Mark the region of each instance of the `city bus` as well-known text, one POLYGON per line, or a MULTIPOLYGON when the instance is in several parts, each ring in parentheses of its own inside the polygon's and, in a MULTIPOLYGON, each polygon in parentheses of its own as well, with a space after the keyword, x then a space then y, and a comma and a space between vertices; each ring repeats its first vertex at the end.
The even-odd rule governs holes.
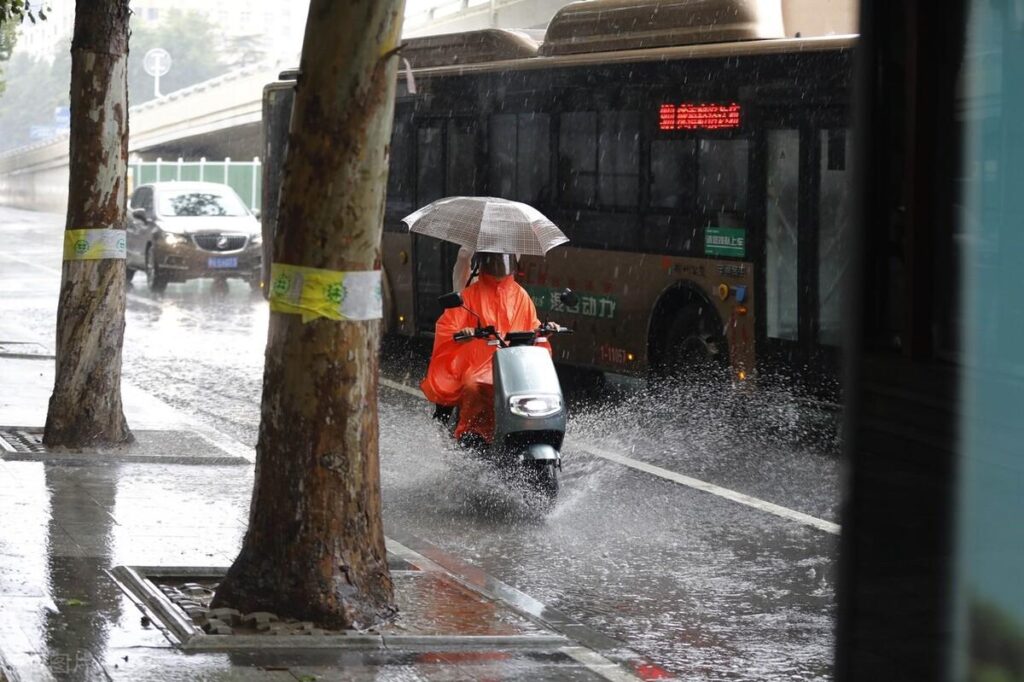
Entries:
MULTIPOLYGON (((416 38, 405 43, 395 109, 382 252, 385 281, 385 330, 403 336, 429 336, 440 313, 437 297, 451 289, 456 246, 409 233, 401 218, 440 197, 459 195, 498 196, 534 205, 557 224, 572 241, 541 258, 522 258, 519 276, 542 315, 574 328, 577 334, 557 340, 556 361, 580 368, 636 375, 715 365, 728 369, 735 381, 786 373, 831 382, 839 375, 840 283, 845 268, 851 219, 850 84, 855 35, 790 37, 780 11, 752 15, 751 2, 680 3, 597 0, 569 5, 558 12, 545 32, 490 30, 416 38), (567 310, 556 294, 568 286, 580 295, 579 305, 567 310)), ((265 230, 272 229, 294 85, 292 72, 265 89, 265 230)))

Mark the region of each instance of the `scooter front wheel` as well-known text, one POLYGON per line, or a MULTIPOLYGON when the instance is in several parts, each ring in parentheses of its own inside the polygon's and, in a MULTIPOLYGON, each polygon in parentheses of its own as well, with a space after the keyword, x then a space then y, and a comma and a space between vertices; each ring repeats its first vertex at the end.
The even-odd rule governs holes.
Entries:
POLYGON ((536 492, 540 494, 552 504, 557 497, 559 489, 558 472, 555 463, 543 462, 532 466, 528 476, 528 482, 531 488, 536 492))

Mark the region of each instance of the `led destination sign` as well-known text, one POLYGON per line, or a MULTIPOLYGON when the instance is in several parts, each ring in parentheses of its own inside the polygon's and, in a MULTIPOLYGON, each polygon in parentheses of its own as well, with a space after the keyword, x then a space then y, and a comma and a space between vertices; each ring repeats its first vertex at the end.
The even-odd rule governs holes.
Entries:
POLYGON ((725 104, 707 103, 691 103, 671 104, 667 103, 661 105, 659 109, 659 130, 664 131, 687 130, 716 130, 740 128, 741 106, 736 103, 725 104))

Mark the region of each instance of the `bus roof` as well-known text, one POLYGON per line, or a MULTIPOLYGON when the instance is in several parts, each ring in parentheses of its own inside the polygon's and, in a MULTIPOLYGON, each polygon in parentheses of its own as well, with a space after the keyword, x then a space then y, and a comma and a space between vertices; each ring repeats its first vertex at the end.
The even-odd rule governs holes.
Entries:
POLYGON ((658 2, 629 0, 590 0, 569 4, 558 11, 549 24, 540 52, 545 57, 588 52, 601 52, 698 44, 777 38, 785 37, 781 0, 704 0, 700 2, 689 0, 662 0, 658 2))
POLYGON ((529 32, 503 29, 485 29, 458 33, 442 34, 414 38, 405 42, 400 54, 409 61, 413 68, 424 68, 472 63, 480 63, 530 58, 538 54, 538 41, 529 32))
POLYGON ((481 63, 423 68, 412 67, 418 76, 469 75, 477 73, 536 70, 566 67, 648 62, 665 62, 685 59, 718 58, 834 51, 848 50, 854 47, 858 38, 857 34, 807 38, 787 38, 767 40, 690 45, 660 48, 635 49, 610 52, 591 52, 548 57, 540 56, 525 59, 505 60, 481 63))
MULTIPOLYGON (((855 0, 640 0, 590 0, 568 4, 555 15, 542 38, 539 31, 489 29, 416 37, 404 42, 401 53, 417 75, 434 76, 541 69, 577 66, 844 50, 855 46, 855 0)), ((281 80, 294 80, 297 71, 282 71, 281 80)))

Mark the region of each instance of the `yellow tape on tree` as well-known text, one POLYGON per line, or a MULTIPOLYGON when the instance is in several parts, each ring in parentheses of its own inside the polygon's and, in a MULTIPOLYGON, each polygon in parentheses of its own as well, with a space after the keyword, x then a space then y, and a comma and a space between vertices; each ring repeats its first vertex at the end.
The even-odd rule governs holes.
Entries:
POLYGON ((379 270, 344 272, 275 263, 271 264, 269 307, 275 312, 301 315, 304 323, 319 317, 335 320, 369 320, 382 318, 382 303, 381 274, 379 270))
POLYGON ((63 256, 65 261, 111 259, 126 259, 126 234, 124 230, 110 229, 77 229, 65 231, 63 256))

